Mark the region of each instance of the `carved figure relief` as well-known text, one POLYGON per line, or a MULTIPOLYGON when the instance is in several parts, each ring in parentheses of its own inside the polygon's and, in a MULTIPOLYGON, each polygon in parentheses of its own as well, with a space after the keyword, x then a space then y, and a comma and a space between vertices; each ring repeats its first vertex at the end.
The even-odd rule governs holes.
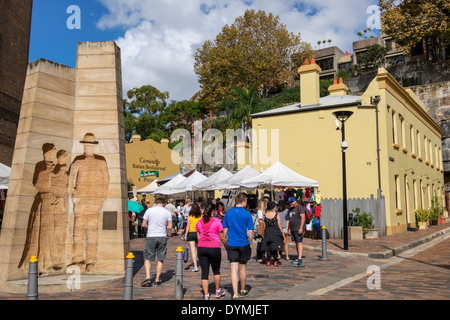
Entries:
POLYGON ((94 153, 97 142, 93 133, 87 133, 81 142, 84 146, 84 154, 76 157, 69 168, 66 163, 69 157, 65 150, 56 151, 55 145, 51 143, 45 143, 42 147, 44 159, 36 164, 33 177, 33 184, 37 190, 30 213, 24 250, 18 268, 23 267, 33 254, 39 259, 38 266, 41 275, 51 274, 59 271, 70 265, 84 266, 87 272, 91 271, 97 262, 98 242, 98 228, 100 212, 106 199, 110 179, 107 164, 105 158, 94 153), (66 199, 70 192, 72 196, 74 218, 71 239, 68 243, 68 211, 66 207, 66 199), (56 154, 57 163, 53 162, 56 154), (65 249, 71 244, 70 250, 65 249))
POLYGON ((93 133, 87 133, 81 142, 84 146, 84 154, 75 158, 71 166, 70 172, 74 217, 73 240, 73 256, 69 265, 85 266, 86 271, 91 271, 97 262, 99 213, 107 196, 108 187, 110 178, 106 161, 104 157, 94 153, 95 146, 98 144, 93 133))
POLYGON ((56 152, 56 148, 54 144, 50 143, 45 143, 42 148, 44 159, 36 164, 33 179, 33 184, 38 191, 33 202, 28 222, 26 242, 19 267, 23 266, 24 262, 29 260, 32 255, 37 255, 39 262, 39 269, 41 274, 47 274, 53 271, 59 271, 64 267, 65 261, 65 254, 67 215, 65 208, 65 199, 67 195, 68 178, 67 160, 67 152, 63 150, 58 151, 58 165, 53 162, 56 152))

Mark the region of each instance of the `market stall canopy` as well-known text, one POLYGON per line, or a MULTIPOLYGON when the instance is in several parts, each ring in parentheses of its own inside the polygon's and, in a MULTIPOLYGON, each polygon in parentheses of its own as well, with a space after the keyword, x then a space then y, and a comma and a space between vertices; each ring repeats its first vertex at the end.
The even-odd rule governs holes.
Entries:
POLYGON ((158 181, 157 179, 153 181, 148 185, 142 188, 137 190, 137 193, 140 194, 149 194, 155 191, 158 187, 158 181))
POLYGON ((166 195, 167 194, 171 194, 173 188, 175 188, 183 181, 187 179, 184 175, 179 173, 179 174, 169 181, 162 186, 157 188, 152 194, 162 194, 166 195))
POLYGON ((313 180, 309 178, 303 176, 292 170, 281 163, 278 161, 268 169, 262 173, 255 177, 248 179, 242 181, 242 185, 255 185, 253 184, 263 185, 268 184, 273 186, 288 187, 318 187, 319 185, 318 181, 313 180))
POLYGON ((258 187, 258 183, 246 185, 242 185, 242 181, 248 179, 253 178, 259 175, 260 173, 255 169, 249 165, 247 165, 247 166, 237 172, 232 176, 228 179, 223 182, 222 185, 223 189, 249 188, 254 188, 258 187))
POLYGON ((9 177, 10 177, 11 169, 11 168, 1 163, 0 164, 0 189, 8 189, 9 177))
POLYGON ((168 182, 177 176, 181 174, 182 175, 187 178, 188 177, 194 172, 194 169, 189 170, 183 169, 181 171, 166 177, 161 179, 159 179, 158 184, 161 186, 168 182))
POLYGON ((221 168, 221 169, 203 181, 195 185, 193 185, 193 190, 200 190, 204 191, 213 190, 219 190, 223 189, 222 184, 225 180, 229 179, 233 174, 224 168, 221 168))
POLYGON ((196 170, 192 175, 190 175, 187 179, 183 181, 174 188, 170 194, 174 194, 188 192, 193 191, 193 186, 202 182, 208 178, 196 170))

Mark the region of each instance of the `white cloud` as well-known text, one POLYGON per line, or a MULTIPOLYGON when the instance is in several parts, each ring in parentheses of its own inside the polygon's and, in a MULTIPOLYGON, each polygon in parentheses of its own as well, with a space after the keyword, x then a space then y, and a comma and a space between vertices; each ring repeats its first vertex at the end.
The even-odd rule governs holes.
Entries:
POLYGON ((336 45, 343 51, 352 49, 352 42, 358 39, 355 33, 364 29, 368 15, 366 11, 369 5, 376 3, 376 0, 344 0, 340 1, 318 0, 312 2, 288 0, 184 0, 99 0, 110 12, 99 20, 98 27, 104 29, 124 26, 127 30, 123 37, 115 40, 121 49, 124 92, 135 87, 149 84, 163 91, 169 91, 171 99, 182 100, 191 98, 199 87, 193 68, 195 51, 207 40, 213 40, 225 24, 230 24, 247 9, 263 10, 278 15, 289 31, 296 33, 300 32, 303 40, 311 43, 314 48, 318 40, 332 39, 332 45, 336 45))

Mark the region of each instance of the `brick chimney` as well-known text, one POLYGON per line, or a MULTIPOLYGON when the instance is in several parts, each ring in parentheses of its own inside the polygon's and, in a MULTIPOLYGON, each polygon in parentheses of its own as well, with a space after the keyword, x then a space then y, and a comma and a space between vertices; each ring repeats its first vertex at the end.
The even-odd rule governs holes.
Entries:
POLYGON ((315 62, 315 58, 311 58, 311 62, 306 58, 304 63, 298 70, 300 77, 300 84, 301 104, 302 106, 315 105, 319 105, 320 95, 320 91, 319 76, 321 69, 315 62))
POLYGON ((348 88, 343 82, 343 80, 341 76, 339 79, 339 84, 337 80, 338 79, 334 79, 333 85, 331 85, 328 89, 328 90, 330 93, 330 95, 347 95, 348 89, 348 88))

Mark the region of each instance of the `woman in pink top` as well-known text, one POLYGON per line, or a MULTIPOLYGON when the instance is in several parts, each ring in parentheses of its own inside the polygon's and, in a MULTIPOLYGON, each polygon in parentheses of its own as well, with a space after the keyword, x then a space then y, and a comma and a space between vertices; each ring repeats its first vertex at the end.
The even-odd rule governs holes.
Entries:
POLYGON ((201 282, 203 288, 205 300, 209 300, 209 291, 208 289, 209 283, 208 279, 209 275, 209 267, 211 266, 214 276, 214 280, 216 289, 215 298, 219 298, 225 295, 225 289, 220 287, 221 243, 222 242, 226 249, 226 240, 223 231, 223 227, 221 221, 213 216, 214 216, 216 209, 214 205, 210 204, 209 203, 203 212, 203 217, 197 222, 196 227, 198 242, 198 258, 202 273, 201 282))

